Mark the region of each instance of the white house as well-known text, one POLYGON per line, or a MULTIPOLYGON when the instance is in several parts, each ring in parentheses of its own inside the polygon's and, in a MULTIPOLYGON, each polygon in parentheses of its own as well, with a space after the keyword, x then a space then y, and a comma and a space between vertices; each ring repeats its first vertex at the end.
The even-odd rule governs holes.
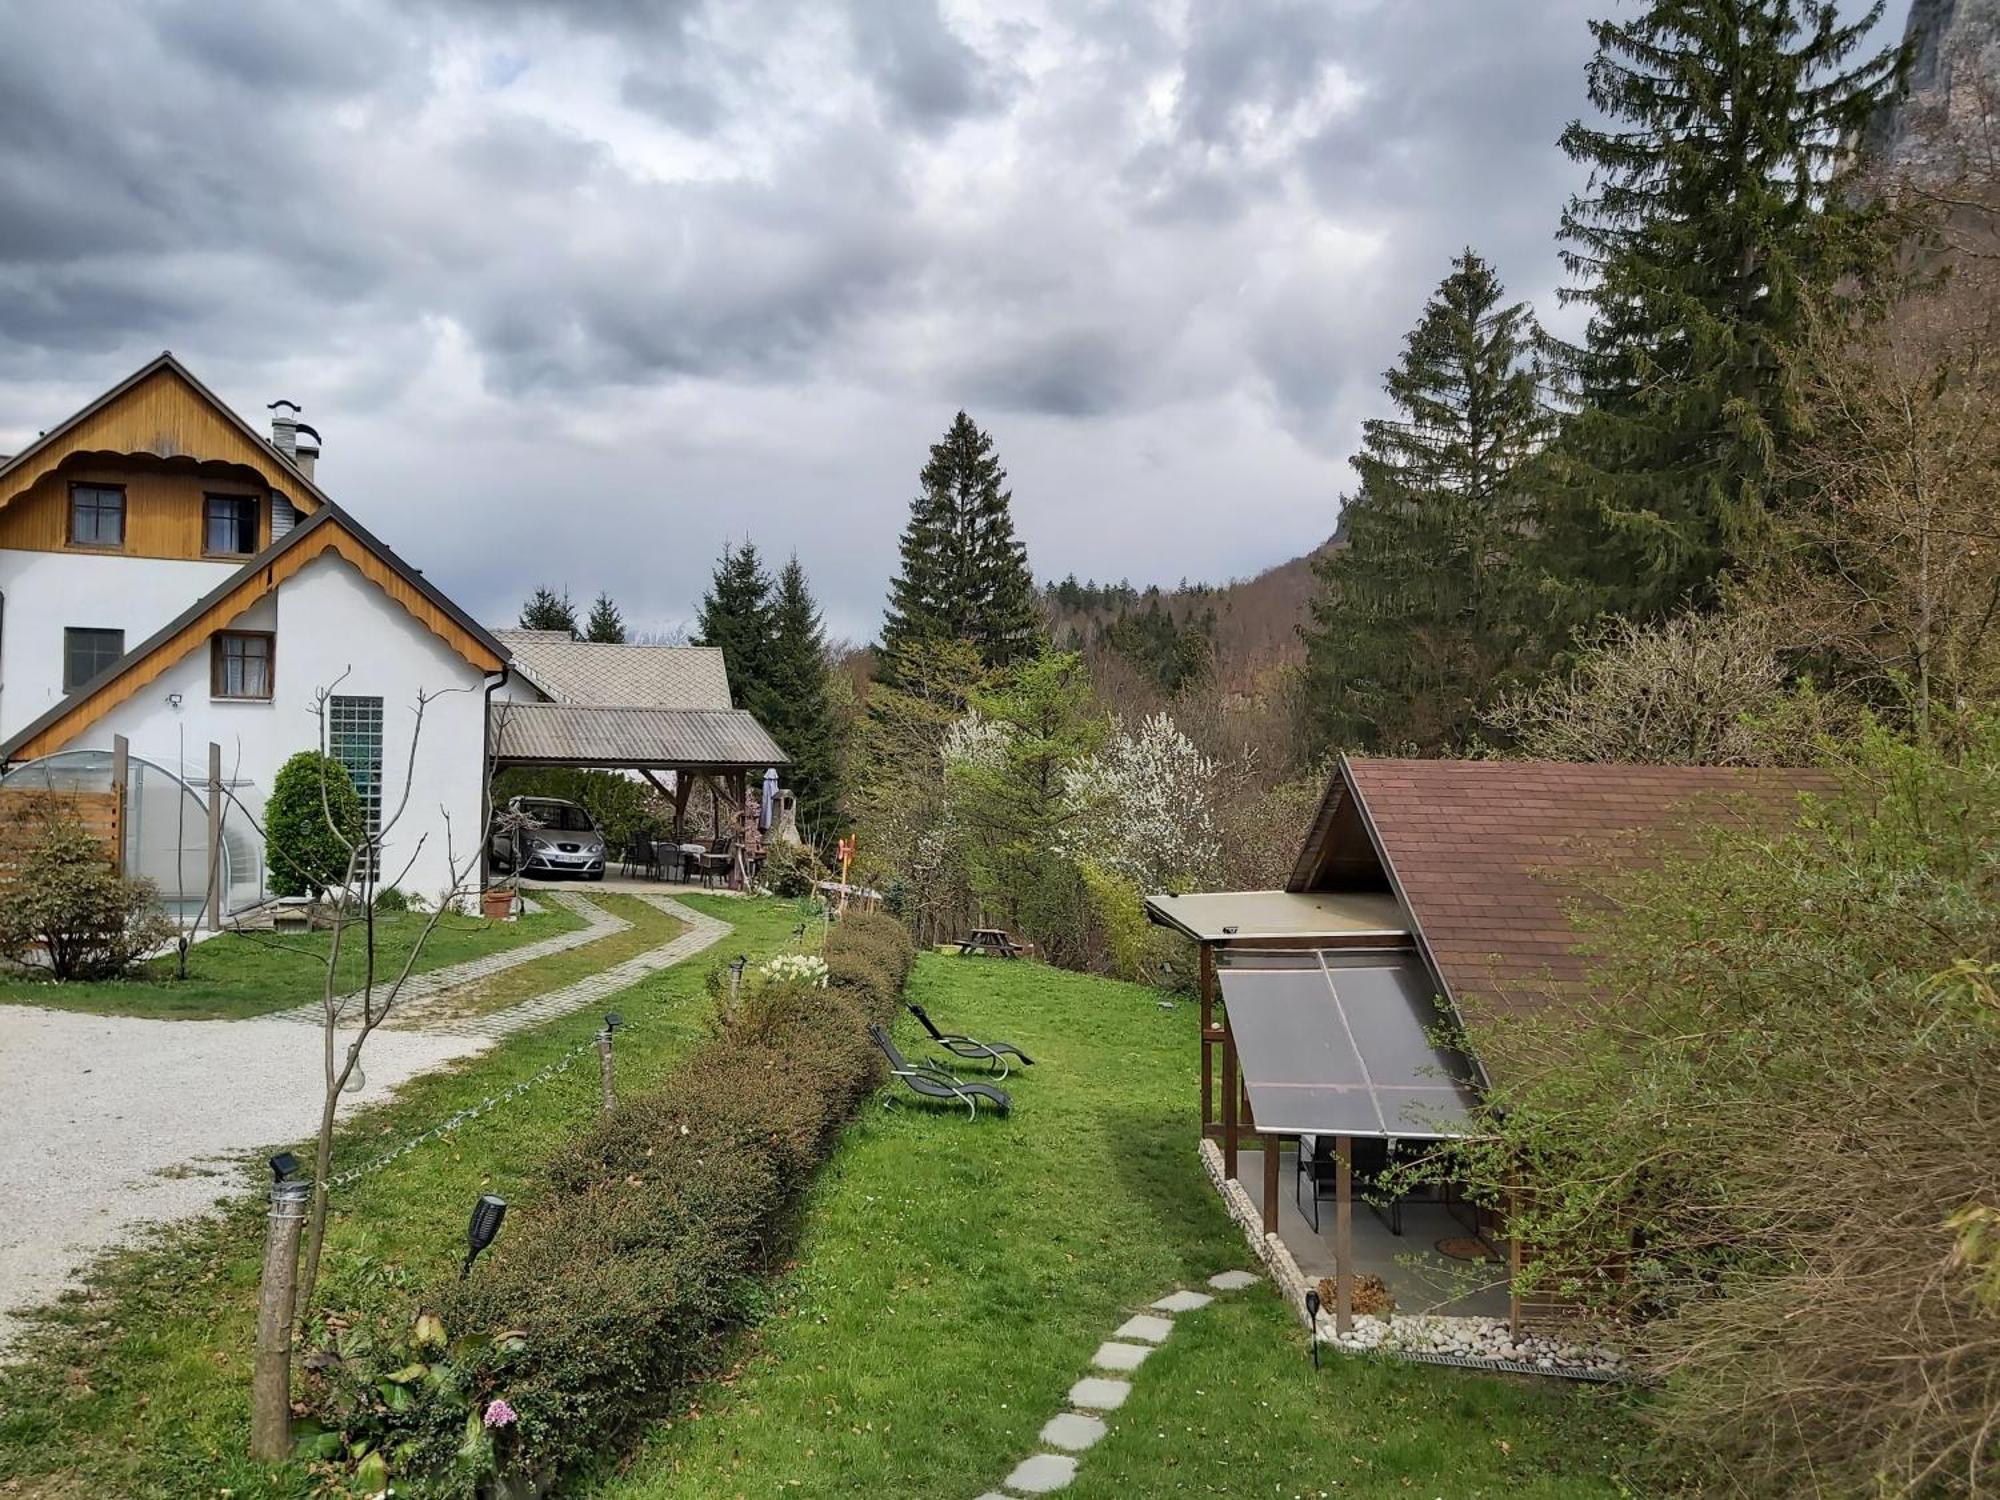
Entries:
POLYGON ((0 464, 0 786, 110 788, 114 745, 128 751, 120 851, 126 868, 152 878, 184 913, 201 908, 206 887, 209 808, 223 806, 224 893, 213 923, 257 904, 266 892, 261 816, 275 773, 294 752, 322 745, 350 770, 373 826, 384 828, 383 875, 428 901, 478 882, 486 839, 488 774, 496 765, 622 768, 652 780, 684 811, 692 782, 707 778, 725 805, 745 806, 748 779, 785 758, 751 714, 733 708, 721 652, 707 648, 592 645, 532 631, 488 632, 338 506, 313 481, 319 439, 290 402, 277 402, 268 439, 229 409, 166 353, 0 464), (219 748, 221 794, 211 795, 211 746, 219 748))
POLYGON ((205 868, 208 745, 217 744, 228 788, 229 909, 241 909, 262 895, 261 840, 255 830, 275 772, 292 753, 320 744, 323 692, 326 747, 350 769, 371 820, 390 819, 407 788, 409 809, 387 838, 382 867, 413 893, 435 899, 477 855, 485 836, 487 698, 506 679, 507 649, 330 500, 312 480, 317 438, 279 402, 273 438, 262 436, 165 353, 0 465, 0 760, 14 785, 79 769, 99 776, 117 736, 144 771, 133 779, 126 862, 169 887, 187 884, 185 845, 205 868), (419 697, 427 699, 420 741, 411 752, 419 697), (191 831, 182 798, 198 804, 191 831))

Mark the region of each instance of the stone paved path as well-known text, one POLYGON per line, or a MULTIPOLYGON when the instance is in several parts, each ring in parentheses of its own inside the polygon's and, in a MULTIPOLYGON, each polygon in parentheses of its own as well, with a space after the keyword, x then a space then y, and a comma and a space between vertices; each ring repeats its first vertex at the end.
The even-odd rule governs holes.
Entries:
MULTIPOLYGON (((276 1143, 303 1140, 317 1125, 321 1037, 316 1029, 276 1015, 241 1021, 166 1021, 0 1005, 0 1248, 0 1358, 15 1329, 10 1310, 54 1298, 102 1249, 129 1239, 145 1226, 200 1215, 242 1188, 244 1154, 276 1143)), ((367 1084, 342 1110, 373 1103, 406 1080, 485 1050, 510 1033, 574 1010, 698 952, 731 931, 729 926, 666 897, 641 896, 688 925, 673 941, 570 985, 449 1028, 377 1031, 364 1056, 367 1084)))
POLYGON ((1009 1500, 1052 1493, 1067 1487, 1075 1479, 1083 1455, 1109 1433, 1113 1415, 1131 1394, 1130 1376, 1173 1333, 1177 1315, 1195 1312, 1213 1302, 1215 1293, 1231 1293, 1257 1283, 1258 1275, 1236 1269, 1209 1278, 1210 1293, 1178 1289, 1154 1302, 1147 1312, 1126 1320, 1096 1352, 1091 1361, 1097 1372, 1079 1379, 1067 1394, 1068 1409, 1051 1418, 1038 1435, 1045 1449, 1022 1460, 995 1489, 978 1500, 1009 1500))
MULTIPOLYGON (((581 895, 568 892, 544 892, 544 898, 581 916, 583 927, 477 958, 412 975, 397 1000, 397 1009, 406 1017, 418 1008, 418 1003, 455 989, 629 929, 632 924, 581 895)), ((273 1018, 319 1027, 323 1014, 321 1003, 316 1001, 278 1013, 273 1018)), ((339 998, 335 1003, 342 1018, 360 1014, 360 996, 357 992, 339 998)), ((689 909, 677 908, 675 916, 689 909)))

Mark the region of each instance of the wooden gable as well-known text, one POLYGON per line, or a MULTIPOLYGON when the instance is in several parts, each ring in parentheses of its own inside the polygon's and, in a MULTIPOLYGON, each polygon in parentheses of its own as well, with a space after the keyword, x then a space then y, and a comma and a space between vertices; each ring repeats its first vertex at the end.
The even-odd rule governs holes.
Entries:
POLYGON ((255 472, 268 487, 285 495, 302 514, 311 514, 324 502, 318 488, 168 355, 163 355, 56 428, 0 468, 0 509, 4 509, 71 458, 143 455, 162 461, 232 465, 255 472))

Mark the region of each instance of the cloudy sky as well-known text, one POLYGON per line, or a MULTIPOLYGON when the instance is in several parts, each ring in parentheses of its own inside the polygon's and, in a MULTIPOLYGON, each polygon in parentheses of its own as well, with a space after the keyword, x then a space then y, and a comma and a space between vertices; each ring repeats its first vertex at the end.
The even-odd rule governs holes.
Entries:
POLYGON ((1617 0, 820 0, 324 0, 310 8, 203 0, 11 0, 0 12, 0 445, 9 452, 165 347, 249 417, 290 396, 326 439, 320 475, 334 495, 484 620, 507 623, 535 584, 613 593, 636 624, 666 630, 689 619, 720 546, 743 538, 806 563, 837 636, 872 636, 924 450, 962 405, 995 435, 1036 572, 1166 582, 1247 574, 1306 550, 1331 532, 1360 418, 1379 408, 1379 373, 1454 252, 1471 243, 1553 317, 1556 213, 1575 176, 1554 141, 1583 103, 1588 18, 1617 0))

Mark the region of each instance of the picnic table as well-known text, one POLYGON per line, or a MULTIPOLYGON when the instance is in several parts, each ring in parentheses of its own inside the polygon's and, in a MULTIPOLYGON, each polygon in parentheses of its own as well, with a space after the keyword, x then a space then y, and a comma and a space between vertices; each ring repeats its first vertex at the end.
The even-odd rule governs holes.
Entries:
POLYGON ((961 955, 979 954, 1012 959, 1017 959, 1032 956, 1033 945, 1018 939, 1004 929, 975 929, 968 937, 959 941, 958 948, 961 955))

